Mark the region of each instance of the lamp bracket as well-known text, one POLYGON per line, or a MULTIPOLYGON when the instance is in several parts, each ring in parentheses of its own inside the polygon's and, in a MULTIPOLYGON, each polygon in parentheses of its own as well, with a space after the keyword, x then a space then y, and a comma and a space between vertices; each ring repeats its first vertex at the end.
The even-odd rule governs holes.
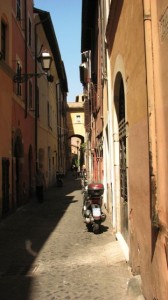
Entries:
POLYGON ((46 75, 48 82, 53 82, 54 80, 54 79, 53 75, 49 74, 48 74, 44 72, 45 73, 37 73, 21 74, 19 75, 15 74, 13 78, 13 81, 16 83, 23 83, 27 81, 29 79, 36 76, 38 78, 39 78, 44 75, 46 75))
POLYGON ((36 76, 38 78, 42 76, 42 75, 46 75, 46 73, 30 73, 26 74, 18 74, 20 75, 16 74, 14 75, 13 80, 15 83, 23 83, 30 79, 31 78, 36 76))

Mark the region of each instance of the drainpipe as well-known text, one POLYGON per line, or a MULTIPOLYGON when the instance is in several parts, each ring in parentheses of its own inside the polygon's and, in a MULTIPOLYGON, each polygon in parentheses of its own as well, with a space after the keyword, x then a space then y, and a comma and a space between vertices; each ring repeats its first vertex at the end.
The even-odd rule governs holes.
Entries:
MULTIPOLYGON (((27 0, 25 0, 25 8, 24 6, 25 10, 24 12, 25 22, 25 74, 27 74, 27 0)), ((27 118, 27 89, 28 83, 26 79, 25 84, 25 118, 27 118)))
POLYGON ((149 146, 149 157, 150 179, 150 193, 151 207, 151 211, 152 225, 158 227, 159 225, 158 211, 157 194, 157 159, 156 136, 156 121, 155 104, 155 100, 154 77, 154 73, 153 50, 152 38, 151 5, 151 0, 143 0, 144 18, 144 26, 145 40, 146 62, 147 87, 148 110, 148 114, 149 146))
MULTIPOLYGON (((38 112, 39 114, 38 108, 39 102, 38 104, 39 99, 38 84, 38 79, 36 75, 35 76, 35 160, 36 172, 38 168, 38 112)), ((39 73, 38 72, 37 59, 38 59, 37 46, 37 28, 40 24, 41 25, 49 19, 49 16, 46 17, 46 18, 39 22, 35 23, 34 28, 34 35, 35 51, 35 64, 34 66, 35 70, 35 74, 39 73)))
MULTIPOLYGON (((38 102, 39 98, 38 87, 37 76, 35 76, 35 163, 36 171, 37 173, 38 165, 38 107, 39 103, 38 102)), ((37 26, 41 24, 41 22, 39 22, 34 25, 34 32, 35 48, 35 74, 37 74, 37 26)))

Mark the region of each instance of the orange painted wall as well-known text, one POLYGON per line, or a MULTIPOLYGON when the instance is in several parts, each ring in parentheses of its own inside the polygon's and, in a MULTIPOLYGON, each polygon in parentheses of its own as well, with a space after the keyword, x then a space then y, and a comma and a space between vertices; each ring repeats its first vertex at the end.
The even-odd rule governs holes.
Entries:
POLYGON ((168 228, 168 187, 167 183, 168 163, 167 155, 168 133, 167 129, 168 95, 167 85, 168 73, 167 63, 168 41, 167 18, 168 20, 168 6, 167 1, 144 1, 133 1, 125 0, 117 18, 113 18, 113 22, 111 29, 108 33, 108 44, 112 43, 110 50, 111 71, 112 79, 112 89, 114 88, 115 76, 117 70, 121 72, 124 84, 126 115, 126 120, 128 123, 127 141, 128 185, 128 199, 129 235, 130 261, 134 274, 140 272, 142 279, 142 284, 144 295, 147 300, 155 299, 164 300, 168 298, 168 228), (157 159, 156 188, 157 205, 160 223, 158 228, 154 227, 152 221, 152 195, 154 191, 150 190, 150 176, 152 176, 152 171, 149 167, 151 158, 156 153, 149 153, 151 139, 156 142, 157 151, 156 155, 157 159), (150 48, 145 46, 145 22, 148 22, 148 32, 152 45, 150 54, 150 48), (151 119, 150 110, 154 115, 156 123, 156 132, 153 127, 149 132, 149 126, 151 119), (150 100, 151 94, 148 90, 147 79, 151 84, 154 75, 154 83, 152 86, 154 94, 150 100), (152 69, 148 69, 146 58, 152 56, 152 69), (144 3, 149 5, 150 9, 144 19, 144 3), (149 103, 154 103, 155 107, 148 107, 149 103))
MULTIPOLYGON (((21 159, 21 170, 20 181, 21 197, 23 202, 27 200, 29 196, 29 170, 28 166, 29 162, 29 148, 32 147, 32 153, 33 157, 31 169, 32 169, 31 174, 32 185, 34 186, 35 183, 34 178, 35 164, 34 160, 35 156, 34 151, 35 136, 34 138, 35 131, 34 112, 29 111, 29 106, 28 104, 27 116, 25 112, 25 103, 29 101, 29 85, 27 81, 27 99, 26 97, 25 88, 26 82, 21 84, 22 94, 18 96, 16 92, 16 82, 13 86, 12 111, 12 126, 13 144, 14 146, 17 132, 20 132, 21 136, 21 140, 23 149, 23 156, 21 159)), ((23 29, 25 26, 24 19, 25 21, 25 15, 24 7, 22 7, 22 21, 16 19, 16 10, 15 1, 13 1, 12 28, 13 35, 12 38, 12 65, 14 73, 16 72, 17 61, 19 61, 22 66, 22 73, 25 74, 25 44, 28 45, 28 41, 25 41, 25 33, 23 29)), ((34 73, 34 44, 30 45, 32 46, 27 46, 27 73, 34 73)), ((27 0, 27 25, 28 23, 28 18, 30 18, 32 25, 32 42, 34 39, 34 35, 33 24, 34 20, 33 11, 33 0, 27 0)), ((33 89, 32 92, 33 102, 34 100, 34 78, 31 79, 33 89)), ((13 173, 15 176, 15 165, 14 167, 13 173)), ((15 177, 14 179, 14 191, 15 189, 15 177)), ((22 5, 25 2, 21 2, 22 5)), ((17 199, 14 200, 17 202, 17 199)), ((28 26, 27 31, 28 33, 28 26)))
MULTIPOLYGON (((11 173, 11 128, 12 106, 12 89, 13 83, 12 83, 11 60, 11 49, 12 43, 11 45, 12 40, 11 23, 11 1, 7 0, 0 4, 0 18, 6 25, 7 32, 6 33, 6 59, 0 61, 0 110, 1 114, 0 121, 0 136, 1 140, 0 147, 0 180, 1 184, 0 189, 0 215, 2 212, 2 198, 3 194, 2 187, 3 182, 2 181, 3 178, 2 173, 2 159, 4 158, 8 159, 10 164, 9 167, 9 206, 11 206, 11 195, 12 191, 11 186, 12 188, 11 173)), ((1 44, 0 47, 1 50, 1 44)))

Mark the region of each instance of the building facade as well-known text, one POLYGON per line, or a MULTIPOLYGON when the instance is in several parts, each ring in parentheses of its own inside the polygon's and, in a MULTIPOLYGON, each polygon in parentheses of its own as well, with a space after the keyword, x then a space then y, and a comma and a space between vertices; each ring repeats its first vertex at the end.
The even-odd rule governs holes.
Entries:
MULTIPOLYGON (((84 92, 90 107, 91 130, 88 134, 88 144, 91 150, 89 159, 93 161, 92 156, 96 157, 96 144, 98 136, 93 136, 93 129, 96 133, 100 121, 99 112, 102 111, 103 175, 102 180, 105 186, 104 203, 110 214, 114 230, 134 274, 140 274, 142 279, 142 288, 146 300, 156 299, 163 300, 168 298, 168 284, 167 257, 168 250, 167 233, 168 224, 167 219, 167 187, 166 183, 167 163, 167 132, 166 128, 167 94, 166 82, 167 78, 167 58, 166 53, 168 45, 167 32, 167 17, 168 5, 167 1, 152 1, 148 0, 140 1, 116 0, 106 1, 91 1, 83 0, 82 13, 82 43, 81 52, 91 51, 91 71, 90 82, 88 83, 85 76, 83 80, 84 92), (102 90, 101 95, 102 108, 97 106, 97 112, 95 118, 94 101, 98 104, 99 100, 98 90, 102 90), (96 97, 90 97, 91 84, 97 84, 96 97)), ((94 177, 99 176, 101 169, 92 164, 94 177)), ((84 68, 87 74, 88 65, 84 64, 84 68)))
POLYGON ((74 102, 68 102, 67 105, 67 112, 68 142, 68 152, 69 170, 73 165, 77 166, 79 171, 81 170, 83 165, 85 162, 85 145, 86 135, 84 123, 85 118, 84 109, 83 95, 80 95, 76 97, 76 101, 74 102))
POLYGON ((101 30, 101 25, 99 28, 99 8, 96 1, 82 1, 82 22, 81 55, 80 76, 80 80, 83 85, 84 89, 84 93, 85 103, 84 105, 85 109, 85 124, 87 136, 87 148, 86 155, 88 158, 87 163, 87 167, 89 175, 89 180, 99 181, 103 181, 103 158, 102 154, 103 132, 103 87, 101 75, 101 71, 102 65, 101 56, 102 52, 101 45, 101 35, 97 33, 101 30))
MULTIPOLYGON (((13 85, 12 106, 12 180, 12 201, 16 209, 27 201, 32 192, 32 188, 34 184, 34 169, 35 165, 34 160, 35 139, 34 136, 35 133, 34 128, 34 112, 32 111, 34 99, 33 95, 34 87, 34 79, 33 77, 29 79, 23 77, 23 80, 14 81, 13 85)), ((11 26, 12 33, 12 67, 13 73, 19 77, 22 74, 34 73, 34 52, 33 11, 33 5, 32 1, 23 1, 21 2, 12 0, 12 28, 11 26)))
MULTIPOLYGON (((66 155, 66 146, 67 140, 66 135, 62 135, 67 131, 66 120, 66 105, 68 88, 67 83, 66 75, 57 40, 53 27, 52 21, 49 13, 38 9, 34 8, 35 22, 37 38, 37 52, 38 54, 43 44, 43 49, 47 49, 52 55, 52 62, 49 76, 41 76, 37 83, 38 97, 38 107, 37 126, 38 130, 37 135, 37 162, 44 170, 46 177, 47 186, 53 185, 56 179, 56 171, 66 173, 67 168, 66 155)), ((38 69, 38 74, 42 70, 38 69)), ((38 63, 38 68, 41 66, 38 63)))
POLYGON ((0 195, 0 214, 4 215, 9 212, 12 202, 12 183, 10 175, 12 168, 12 146, 11 148, 12 132, 11 130, 12 126, 12 96, 13 88, 12 75, 13 77, 12 68, 12 12, 11 1, 6 1, 0 7, 0 30, 1 34, 0 45, 0 80, 1 84, 0 93, 0 108, 1 112, 0 125, 0 135, 1 139, 0 148, 0 180, 1 184, 0 195))
MULTIPOLYGON (((0 153, 0 180, 1 184, 0 195, 0 217, 16 209, 28 201, 31 197, 35 195, 35 179, 36 171, 38 166, 42 167, 45 175, 46 181, 48 187, 54 184, 56 179, 56 173, 60 160, 60 152, 65 154, 67 139, 59 141, 58 132, 60 125, 63 131, 67 130, 66 125, 66 99, 68 90, 66 74, 64 66, 59 49, 50 14, 35 8, 32 0, 25 0, 23 1, 14 0, 10 1, 6 1, 0 4, 0 15, 1 19, 0 28, 1 37, 0 44, 0 76, 1 80, 0 103, 2 114, 0 124, 0 134, 1 138, 0 153), (52 63, 50 73, 43 70, 39 60, 46 48, 52 57, 52 63)), ((67 160, 65 156, 62 168, 66 171, 67 165, 67 160)))

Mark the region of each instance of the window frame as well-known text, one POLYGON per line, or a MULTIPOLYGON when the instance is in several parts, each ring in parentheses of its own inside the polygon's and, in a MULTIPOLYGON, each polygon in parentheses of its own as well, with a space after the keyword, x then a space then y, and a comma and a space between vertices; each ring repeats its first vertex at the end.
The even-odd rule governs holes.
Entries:
POLYGON ((28 81, 29 96, 29 109, 32 110, 33 108, 33 85, 31 80, 28 81))
POLYGON ((28 19, 28 44, 30 48, 32 45, 32 21, 30 17, 28 19))
POLYGON ((81 114, 80 116, 79 114, 75 116, 75 119, 76 123, 81 123, 81 114))
POLYGON ((1 19, 1 49, 2 57, 5 61, 7 57, 7 24, 3 21, 5 20, 1 19))
POLYGON ((22 12, 21 5, 21 0, 16 0, 16 16, 17 20, 21 21, 21 16, 22 12))
POLYGON ((50 103, 49 102, 48 100, 47 103, 47 112, 48 126, 51 130, 52 128, 52 107, 50 103))
MULTIPOLYGON (((16 94, 19 96, 22 96, 22 87, 21 82, 18 81, 16 84, 17 84, 16 90, 16 94)), ((19 79, 19 75, 20 77, 22 73, 22 67, 19 61, 17 61, 16 72, 16 73, 19 79)))

